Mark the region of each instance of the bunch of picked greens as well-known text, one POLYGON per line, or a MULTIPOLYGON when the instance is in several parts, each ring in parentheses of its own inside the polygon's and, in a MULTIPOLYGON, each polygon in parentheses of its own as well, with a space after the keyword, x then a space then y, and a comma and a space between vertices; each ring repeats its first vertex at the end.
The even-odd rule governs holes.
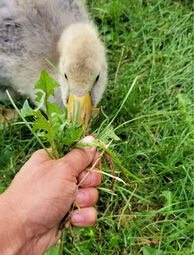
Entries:
MULTIPOLYGON (((112 123, 119 113, 132 90, 136 82, 137 78, 134 81, 114 118, 107 125, 107 117, 105 120, 95 132, 93 143, 81 143, 79 142, 84 136, 89 134, 86 130, 84 123, 80 124, 78 118, 74 116, 79 116, 78 112, 70 119, 68 119, 67 110, 64 108, 62 112, 56 104, 49 101, 50 96, 54 96, 54 89, 60 86, 57 82, 50 77, 46 71, 42 71, 40 78, 35 85, 34 89, 39 91, 35 93, 36 97, 35 100, 37 104, 36 108, 33 110, 26 99, 21 110, 18 109, 8 91, 7 92, 9 98, 17 112, 40 144, 42 148, 46 151, 50 158, 54 160, 60 158, 70 151, 73 147, 96 146, 101 152, 98 158, 88 170, 88 172, 78 185, 79 186, 83 183, 91 171, 97 171, 96 166, 99 158, 105 157, 109 164, 112 174, 105 172, 101 169, 101 173, 110 177, 113 178, 111 190, 116 180, 125 183, 123 180, 115 175, 114 166, 113 161, 120 167, 127 177, 130 176, 140 181, 142 181, 125 168, 119 160, 108 147, 114 140, 116 141, 120 139, 115 133, 111 125, 112 123), (46 149, 51 146, 52 154, 46 149), (30 121, 25 118, 30 117, 30 121)), ((70 216, 72 211, 68 213, 61 222, 58 229, 68 228, 70 223, 70 216)), ((61 241, 59 251, 56 247, 56 254, 61 254, 63 243, 61 241)), ((75 201, 76 206, 80 209, 78 203, 75 201)), ((112 192, 110 190, 104 189, 108 192, 112 192)))
MULTIPOLYGON (((63 156, 68 152, 75 146, 79 147, 90 146, 96 146, 104 152, 100 154, 103 155, 105 151, 106 155, 114 176, 114 166, 111 159, 119 166, 126 175, 130 175, 136 179, 140 181, 140 179, 134 175, 123 166, 120 161, 113 153, 108 147, 105 143, 110 143, 114 140, 119 140, 119 137, 115 134, 113 129, 111 125, 114 120, 122 107, 135 84, 136 78, 132 85, 119 110, 110 123, 100 132, 102 125, 99 128, 97 135, 92 143, 89 144, 85 143, 78 143, 79 140, 84 137, 87 132, 82 124, 78 123, 77 119, 75 117, 71 120, 67 118, 67 111, 64 107, 64 111, 61 111, 56 104, 49 101, 49 97, 54 95, 54 89, 60 86, 57 82, 50 77, 46 71, 42 71, 40 78, 35 85, 34 89, 39 91, 35 93, 36 97, 35 100, 37 103, 37 107, 34 109, 31 108, 27 99, 24 103, 23 107, 20 111, 15 104, 8 91, 7 93, 9 98, 13 105, 24 122, 36 138, 40 144, 45 150, 52 159, 57 159, 63 156), (29 116, 33 117, 32 118, 32 122, 28 122, 25 118, 29 116), (46 149, 49 144, 53 155, 46 149)), ((123 181, 119 178, 111 175, 113 177, 118 180, 123 181)), ((109 174, 102 172, 102 173, 106 174, 110 176, 109 174)), ((76 116, 79 114, 76 112, 76 116)))

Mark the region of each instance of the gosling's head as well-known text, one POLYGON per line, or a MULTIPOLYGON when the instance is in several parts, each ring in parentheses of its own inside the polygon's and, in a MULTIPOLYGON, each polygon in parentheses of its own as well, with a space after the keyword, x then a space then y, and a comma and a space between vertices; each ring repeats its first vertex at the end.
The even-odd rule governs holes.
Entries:
POLYGON ((86 126, 90 117, 91 107, 97 105, 101 98, 105 89, 107 77, 107 65, 104 47, 98 36, 98 33, 96 29, 93 25, 85 23, 78 23, 70 26, 63 33, 58 44, 58 48, 60 57, 59 62, 59 67, 60 73, 64 76, 59 78, 62 91, 62 99, 65 106, 68 107, 68 114, 69 118, 75 117, 75 116, 79 110, 79 122, 84 122, 86 126))

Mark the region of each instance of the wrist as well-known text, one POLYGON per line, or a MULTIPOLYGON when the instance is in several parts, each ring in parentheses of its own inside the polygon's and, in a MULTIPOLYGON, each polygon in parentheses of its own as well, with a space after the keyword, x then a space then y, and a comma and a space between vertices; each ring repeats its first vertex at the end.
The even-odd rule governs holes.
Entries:
POLYGON ((25 248, 27 241, 25 234, 24 226, 21 219, 20 218, 16 207, 17 203, 14 204, 5 191, 0 197, 0 241, 0 254, 5 255, 3 254, 10 255, 17 255, 28 254, 26 253, 25 252, 25 248))

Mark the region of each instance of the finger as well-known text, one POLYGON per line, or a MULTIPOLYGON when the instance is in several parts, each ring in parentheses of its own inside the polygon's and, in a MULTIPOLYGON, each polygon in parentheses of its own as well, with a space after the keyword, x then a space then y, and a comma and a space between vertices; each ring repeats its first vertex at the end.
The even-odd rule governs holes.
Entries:
POLYGON ((73 211, 71 218, 71 223, 75 226, 82 227, 89 226, 93 225, 96 221, 97 217, 97 213, 94 207, 88 207, 86 208, 82 208, 81 211, 77 210, 73 211))
POLYGON ((95 167, 99 165, 101 161, 101 158, 99 158, 100 154, 98 151, 97 151, 92 162, 92 165, 96 164, 95 165, 95 167))
POLYGON ((81 188, 80 190, 79 188, 77 195, 76 200, 80 207, 87 207, 92 206, 97 203, 98 197, 98 192, 96 188, 81 188))
MULTIPOLYGON (((30 159, 30 160, 36 162, 37 164, 37 162, 41 163, 50 159, 51 159, 48 154, 44 149, 40 149, 40 150, 35 151, 32 155, 30 159)), ((52 156, 53 156, 52 151, 51 147, 50 149, 49 147, 47 150, 51 155, 52 156)))
POLYGON ((78 177, 78 183, 80 183, 80 186, 83 187, 95 187, 99 186, 101 182, 101 178, 102 174, 101 175, 100 170, 98 173, 93 171, 89 172, 87 171, 83 171, 83 173, 82 171, 78 177))
MULTIPOLYGON (((81 171, 83 171, 92 161, 95 155, 96 151, 96 147, 84 147, 80 148, 76 148, 74 149, 65 156, 57 161, 60 163, 61 165, 61 163, 65 165, 66 172, 70 173, 76 177, 77 179, 77 177, 81 171)), ((93 142, 94 138, 92 136, 88 136, 83 139, 79 142, 83 142, 89 143, 93 142)))

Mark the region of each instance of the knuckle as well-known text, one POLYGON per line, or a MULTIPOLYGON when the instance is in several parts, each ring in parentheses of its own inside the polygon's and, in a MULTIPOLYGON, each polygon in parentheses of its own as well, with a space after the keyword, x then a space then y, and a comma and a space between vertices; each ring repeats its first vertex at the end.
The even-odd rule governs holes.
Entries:
POLYGON ((62 161, 60 163, 60 167, 61 167, 67 171, 67 170, 70 171, 74 168, 73 167, 71 161, 67 160, 62 161))
POLYGON ((34 152, 33 152, 31 157, 35 157, 39 155, 42 151, 44 149, 40 149, 38 150, 34 152))
POLYGON ((83 160, 85 161, 87 165, 91 162, 92 158, 92 157, 91 153, 79 148, 75 148, 74 151, 75 160, 74 163, 79 162, 79 160, 83 160))
POLYGON ((76 171, 70 160, 64 159, 62 160, 58 160, 57 166, 56 167, 58 170, 58 172, 61 172, 61 175, 66 177, 66 179, 72 180, 73 177, 73 180, 75 175, 76 177, 76 171))

